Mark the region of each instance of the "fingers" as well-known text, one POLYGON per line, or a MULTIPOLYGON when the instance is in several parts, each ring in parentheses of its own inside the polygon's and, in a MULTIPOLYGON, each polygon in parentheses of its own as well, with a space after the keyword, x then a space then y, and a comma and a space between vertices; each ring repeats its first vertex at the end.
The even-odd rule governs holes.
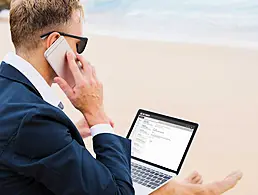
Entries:
POLYGON ((79 83, 80 81, 81 79, 82 81, 82 75, 80 71, 80 69, 77 64, 75 60, 75 58, 72 52, 67 52, 67 59, 69 67, 73 75, 75 82, 75 83, 79 83))
POLYGON ((192 172, 185 180, 185 182, 190 183, 191 183, 194 178, 198 175, 198 172, 194 171, 196 172, 192 172))
POLYGON ((103 100, 103 86, 101 82, 94 78, 96 74, 92 67, 83 57, 84 56, 77 55, 77 63, 76 63, 74 58, 72 58, 70 52, 67 56, 71 70, 73 73, 76 85, 72 89, 68 87, 64 81, 57 79, 56 83, 57 82, 67 95, 73 106, 81 112, 87 120, 89 127, 91 127, 97 124, 110 124, 108 119, 104 111, 103 100), (82 63, 80 69, 78 64, 78 63, 82 63))
POLYGON ((81 62, 83 70, 85 67, 88 63, 87 62, 82 55, 77 54, 76 56, 77 60, 79 60, 81 62))
POLYGON ((203 178, 202 178, 196 183, 199 184, 203 184, 203 178))
POLYGON ((97 80, 96 70, 94 66, 92 66, 92 75, 95 80, 97 80))
POLYGON ((194 177, 192 181, 194 181, 191 183, 196 184, 202 184, 203 182, 202 176, 198 174, 195 178, 194 177))
POLYGON ((199 173, 196 171, 194 171, 194 172, 190 174, 189 179, 193 179, 199 176, 199 173))
POLYGON ((239 180, 243 177, 243 173, 240 171, 235 171, 233 172, 226 177, 225 180, 233 177, 240 177, 239 180))
POLYGON ((201 184, 203 183, 202 176, 196 171, 195 171, 189 175, 184 181, 185 183, 194 184, 201 184))
POLYGON ((69 99, 73 96, 73 90, 68 84, 65 80, 60 77, 56 77, 55 79, 54 77, 54 82, 56 82, 66 95, 69 99))
POLYGON ((222 181, 216 182, 212 184, 211 188, 219 194, 221 194, 233 188, 238 182, 242 177, 243 176, 242 172, 238 171, 237 171, 235 172, 234 172, 229 175, 222 181))
POLYGON ((82 68, 84 72, 88 77, 92 77, 92 67, 89 62, 88 63, 82 55, 78 55, 76 56, 77 58, 81 63, 82 64, 82 68))
POLYGON ((90 64, 87 60, 85 60, 83 56, 79 55, 77 55, 77 59, 81 62, 83 71, 89 79, 89 80, 93 80, 97 81, 98 80, 95 67, 90 64))

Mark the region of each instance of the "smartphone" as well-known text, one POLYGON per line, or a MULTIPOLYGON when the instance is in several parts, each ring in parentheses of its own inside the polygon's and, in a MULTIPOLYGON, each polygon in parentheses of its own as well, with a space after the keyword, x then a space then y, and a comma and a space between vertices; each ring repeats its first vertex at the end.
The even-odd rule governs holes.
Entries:
MULTIPOLYGON (((63 36, 61 36, 45 51, 44 55, 46 59, 57 75, 65 80, 69 85, 69 86, 74 87, 75 85, 75 83, 74 78, 69 66, 66 55, 67 52, 71 51, 73 52, 66 40, 63 36)), ((76 58, 76 56, 74 53, 74 57, 76 58)))

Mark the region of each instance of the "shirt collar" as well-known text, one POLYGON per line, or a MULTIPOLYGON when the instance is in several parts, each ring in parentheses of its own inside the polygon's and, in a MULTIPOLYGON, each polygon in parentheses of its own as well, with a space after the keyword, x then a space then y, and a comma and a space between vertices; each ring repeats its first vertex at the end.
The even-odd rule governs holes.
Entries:
POLYGON ((38 91, 42 97, 44 101, 45 101, 54 106, 63 109, 63 106, 61 102, 55 95, 53 90, 48 84, 38 71, 28 62, 14 53, 10 52, 4 57, 3 61, 8 64, 12 66, 22 73, 34 86, 38 91))

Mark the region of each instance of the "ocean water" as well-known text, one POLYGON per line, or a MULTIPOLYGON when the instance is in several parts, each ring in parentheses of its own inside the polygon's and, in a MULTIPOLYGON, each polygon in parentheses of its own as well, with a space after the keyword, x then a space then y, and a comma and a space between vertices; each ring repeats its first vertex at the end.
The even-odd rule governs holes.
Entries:
POLYGON ((177 42, 190 43, 218 44, 245 47, 258 47, 258 0, 218 0, 214 1, 204 0, 84 0, 83 3, 85 7, 86 15, 86 21, 85 28, 86 32, 104 35, 116 36, 125 38, 157 40, 177 42))

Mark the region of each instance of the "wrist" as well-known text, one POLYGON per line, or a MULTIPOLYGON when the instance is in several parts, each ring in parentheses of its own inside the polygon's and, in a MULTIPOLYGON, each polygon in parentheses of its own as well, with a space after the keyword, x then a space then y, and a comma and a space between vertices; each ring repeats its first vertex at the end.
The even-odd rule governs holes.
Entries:
POLYGON ((100 124, 109 124, 109 119, 106 115, 104 111, 100 110, 101 111, 98 111, 90 113, 88 112, 83 114, 88 123, 90 128, 93 126, 100 124))

